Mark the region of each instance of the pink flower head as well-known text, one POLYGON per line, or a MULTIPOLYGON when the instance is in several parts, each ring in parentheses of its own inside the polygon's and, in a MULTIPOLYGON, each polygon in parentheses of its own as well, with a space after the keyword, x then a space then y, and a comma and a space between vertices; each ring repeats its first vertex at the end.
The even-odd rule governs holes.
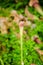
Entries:
POLYGON ((36 64, 32 64, 30 65, 34 65, 36 64))
POLYGON ((23 27, 24 26, 24 22, 22 20, 19 24, 19 27, 23 27))

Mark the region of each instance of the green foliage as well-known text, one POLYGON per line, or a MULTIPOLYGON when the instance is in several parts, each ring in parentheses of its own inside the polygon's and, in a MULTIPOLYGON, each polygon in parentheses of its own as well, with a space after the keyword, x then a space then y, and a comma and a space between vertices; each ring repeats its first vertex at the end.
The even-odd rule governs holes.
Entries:
POLYGON ((26 41, 26 42, 25 41, 23 47, 24 47, 23 53, 24 52, 24 62, 25 62, 25 65, 27 64, 28 65, 28 64, 30 65, 31 63, 35 63, 36 65, 43 65, 42 61, 40 61, 39 55, 36 53, 36 51, 34 50, 35 44, 32 40, 26 41), (24 50, 26 50, 24 51, 24 50))
POLYGON ((16 65, 20 65, 20 51, 21 53, 20 48, 20 42, 19 41, 14 34, 10 33, 11 34, 6 35, 8 34, 2 35, 0 33, 0 40, 1 44, 0 42, 1 47, 1 51, 0 49, 1 54, 0 55, 3 60, 3 63, 6 65, 11 65, 9 64, 16 65), (3 47, 4 47, 4 48, 3 49, 3 47), (4 50, 5 50, 5 51, 4 52, 4 50))
POLYGON ((9 7, 11 7, 9 6, 16 8, 14 9, 18 9, 18 8, 26 6, 26 5, 28 2, 28 0, 23 1, 25 0, 6 0, 8 1, 4 0, 0 0, 0 6, 2 7, 6 7, 4 8, 9 7))
MULTIPOLYGON (((13 9, 23 8, 27 5, 30 0, 6 0, 8 1, 4 0, 0 0, 0 6, 5 8, 8 7, 6 8, 11 7, 15 8, 13 9)), ((39 0, 39 2, 43 7, 43 0, 39 0)))
MULTIPOLYGON (((4 35, 0 34, 0 45, 1 45, 1 51, 0 51, 1 52, 0 55, 2 60, 3 60, 3 62, 5 65, 21 65, 21 46, 20 46, 20 40, 16 37, 16 35, 14 34, 14 31, 12 30, 12 28, 10 28, 10 33, 9 34, 4 34, 4 35), (5 47, 3 48, 3 47, 5 47)), ((23 60, 24 60, 24 63, 25 65, 30 65, 31 63, 35 63, 36 65, 43 65, 43 63, 39 57, 38 53, 35 51, 35 49, 34 49, 35 47, 39 47, 41 50, 43 47, 42 45, 37 45, 34 41, 31 40, 31 38, 29 40, 23 39, 23 60)), ((33 22, 37 25, 36 28, 31 30, 31 28, 28 27, 24 28, 28 33, 27 34, 29 36, 30 35, 30 37, 32 37, 33 35, 36 35, 36 34, 39 35, 39 38, 43 39, 42 36, 38 34, 39 31, 43 33, 43 30, 42 29, 43 29, 43 25, 42 22, 39 22, 37 21, 37 24, 36 21, 33 22), (32 33, 30 34, 30 33, 32 33), (41 36, 41 37, 40 36, 41 36)), ((18 26, 14 23, 15 26, 16 28, 16 31, 15 32, 19 32, 18 30, 19 30, 18 26)), ((42 34, 40 33, 40 34, 42 34)))
MULTIPOLYGON (((0 32, 0 65, 21 65, 21 48, 20 39, 18 39, 14 32, 18 33, 19 33, 19 27, 15 24, 17 23, 12 24, 14 25, 16 29, 17 30, 13 31, 11 27, 9 30, 10 33, 8 34, 3 34, 3 36, 0 32), (2 61, 2 62, 1 63, 1 61, 2 61)), ((41 41, 43 41, 43 21, 38 21, 36 20, 31 23, 36 25, 36 27, 35 28, 29 27, 24 27, 25 32, 26 30, 27 37, 28 35, 30 39, 26 39, 26 37, 25 39, 26 35, 23 35, 23 55, 24 65, 30 65, 31 63, 35 63, 37 65, 43 65, 43 63, 40 58, 38 53, 35 51, 34 47, 39 47, 42 51, 43 49, 43 45, 42 44, 40 45, 37 44, 33 41, 32 41, 31 37, 35 35, 38 35, 41 41)), ((22 13, 24 16, 25 14, 24 13, 24 9, 27 4, 28 4, 29 0, 0 0, 0 16, 9 17, 10 13, 10 12, 12 9, 16 9, 19 15, 20 14, 22 13), (1 7, 2 7, 2 8, 1 9, 1 7), (5 9, 4 10, 4 8, 5 8, 5 9)), ((28 8, 30 12, 38 17, 41 15, 37 13, 36 10, 33 10, 35 9, 30 7, 28 8)), ((41 3, 43 2, 42 0, 41 3)))

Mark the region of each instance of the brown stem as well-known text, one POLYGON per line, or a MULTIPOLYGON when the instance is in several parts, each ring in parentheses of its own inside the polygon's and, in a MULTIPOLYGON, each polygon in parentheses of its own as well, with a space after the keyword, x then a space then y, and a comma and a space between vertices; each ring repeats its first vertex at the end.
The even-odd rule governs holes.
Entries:
POLYGON ((43 51, 39 50, 41 49, 36 49, 37 52, 41 55, 43 55, 43 51))
POLYGON ((26 5, 25 12, 26 16, 32 20, 32 21, 36 19, 39 20, 38 17, 37 17, 29 12, 28 9, 28 7, 26 5))
POLYGON ((40 6, 38 5, 40 4, 38 4, 34 6, 38 13, 43 16, 43 12, 40 6))

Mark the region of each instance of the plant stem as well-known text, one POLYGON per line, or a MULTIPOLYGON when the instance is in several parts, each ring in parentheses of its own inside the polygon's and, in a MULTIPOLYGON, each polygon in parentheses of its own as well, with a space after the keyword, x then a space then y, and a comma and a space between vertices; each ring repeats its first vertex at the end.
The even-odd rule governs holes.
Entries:
POLYGON ((21 65, 24 65, 23 60, 23 30, 22 21, 20 24, 20 37, 21 49, 21 65))
POLYGON ((4 65, 3 61, 0 57, 1 65, 4 65))

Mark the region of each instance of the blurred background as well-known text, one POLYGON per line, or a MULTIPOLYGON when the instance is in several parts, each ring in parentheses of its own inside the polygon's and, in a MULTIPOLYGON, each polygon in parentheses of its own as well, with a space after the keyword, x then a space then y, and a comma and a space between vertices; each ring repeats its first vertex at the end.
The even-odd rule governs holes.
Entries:
MULTIPOLYGON (((18 9, 20 7, 24 7, 28 4, 29 0, 0 0, 0 6, 2 7, 6 7, 4 8, 12 6, 13 7, 16 9, 18 5, 18 9)), ((43 6, 43 0, 39 0, 40 5, 43 6)))

